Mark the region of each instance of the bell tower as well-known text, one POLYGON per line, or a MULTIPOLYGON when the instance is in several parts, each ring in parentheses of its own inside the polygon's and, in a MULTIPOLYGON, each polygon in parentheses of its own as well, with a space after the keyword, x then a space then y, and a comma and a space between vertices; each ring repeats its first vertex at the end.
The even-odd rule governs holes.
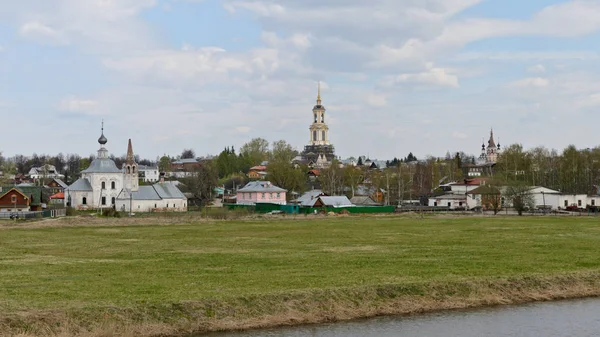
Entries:
POLYGON ((322 103, 321 98, 320 81, 318 87, 318 94, 316 104, 313 108, 313 122, 310 127, 310 145, 330 145, 328 135, 329 128, 325 122, 325 118, 326 110, 322 103))
POLYGON ((489 139, 486 153, 488 162, 493 163, 497 162, 498 156, 498 152, 499 150, 495 143, 494 138, 493 129, 491 129, 490 134, 490 139, 489 139))
POLYGON ((129 139, 126 160, 124 166, 124 187, 126 190, 134 192, 139 190, 139 177, 138 166, 135 160, 134 154, 133 152, 131 139, 129 139))

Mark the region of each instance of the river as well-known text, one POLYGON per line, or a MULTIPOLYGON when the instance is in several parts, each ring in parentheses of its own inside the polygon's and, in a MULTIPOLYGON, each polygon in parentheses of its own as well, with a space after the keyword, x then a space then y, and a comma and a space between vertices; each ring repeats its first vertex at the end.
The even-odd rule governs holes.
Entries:
POLYGON ((367 336, 390 337, 524 337, 593 337, 600 336, 600 298, 538 303, 515 306, 506 306, 469 310, 441 312, 421 315, 394 317, 382 317, 348 322, 259 330, 243 332, 215 333, 202 336, 219 337, 314 337, 357 337, 367 336))

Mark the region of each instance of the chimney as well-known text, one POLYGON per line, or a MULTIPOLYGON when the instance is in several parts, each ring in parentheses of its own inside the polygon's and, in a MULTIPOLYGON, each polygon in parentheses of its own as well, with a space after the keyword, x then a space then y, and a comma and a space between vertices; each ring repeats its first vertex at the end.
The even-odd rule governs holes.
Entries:
POLYGON ((165 172, 161 172, 160 175, 160 183, 163 184, 165 183, 165 172))

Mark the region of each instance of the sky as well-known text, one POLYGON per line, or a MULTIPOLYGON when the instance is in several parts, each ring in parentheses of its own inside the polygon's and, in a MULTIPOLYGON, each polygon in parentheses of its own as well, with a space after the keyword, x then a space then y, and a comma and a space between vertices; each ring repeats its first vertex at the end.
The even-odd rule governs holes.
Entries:
POLYGON ((6 156, 17 154, 95 153, 103 119, 109 153, 124 155, 130 137, 136 153, 145 158, 180 154, 184 148, 193 148, 198 155, 217 154, 226 146, 239 147, 256 136, 272 141, 284 139, 300 151, 307 143, 318 81, 322 82, 322 95, 331 141, 342 158, 362 155, 382 159, 406 156, 410 151, 420 157, 458 151, 476 154, 492 128, 501 145, 520 143, 526 148, 540 146, 562 149, 572 143, 581 149, 599 145, 600 105, 600 0, 137 0, 0 0, 0 150, 6 156))

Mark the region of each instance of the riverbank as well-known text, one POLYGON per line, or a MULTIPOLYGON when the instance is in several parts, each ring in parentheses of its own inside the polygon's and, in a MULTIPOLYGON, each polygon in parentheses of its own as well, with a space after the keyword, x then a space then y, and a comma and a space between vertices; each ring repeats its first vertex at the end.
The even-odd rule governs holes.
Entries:
POLYGON ((3 229, 0 238, 0 331, 0 335, 45 336, 155 336, 184 335, 196 332, 324 322, 376 316, 592 296, 600 296, 600 225, 594 219, 552 218, 474 218, 345 217, 302 220, 202 222, 164 226, 127 226, 3 229))

